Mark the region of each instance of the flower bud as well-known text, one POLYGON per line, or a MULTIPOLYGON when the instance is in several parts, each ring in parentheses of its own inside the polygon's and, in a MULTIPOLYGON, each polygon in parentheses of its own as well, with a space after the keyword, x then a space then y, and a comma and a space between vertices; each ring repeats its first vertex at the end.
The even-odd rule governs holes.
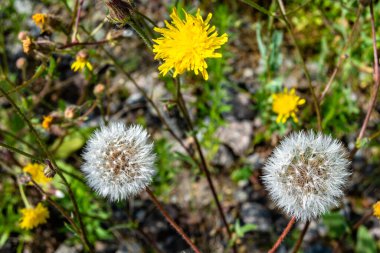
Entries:
POLYGON ((109 12, 109 20, 114 23, 121 26, 125 25, 130 19, 133 16, 135 7, 133 3, 133 1, 127 0, 106 0, 106 5, 108 6, 109 12))
POLYGON ((93 92, 95 96, 99 96, 102 95, 105 89, 105 85, 103 84, 97 84, 94 88, 93 92))
POLYGON ((25 57, 21 57, 17 59, 16 62, 16 68, 21 70, 25 68, 27 64, 27 61, 25 57))
POLYGON ((24 31, 20 31, 18 35, 18 39, 21 41, 25 40, 28 36, 28 32, 24 31))
POLYGON ((78 107, 76 106, 69 106, 65 109, 64 114, 64 116, 65 118, 70 120, 76 117, 78 113, 78 107))

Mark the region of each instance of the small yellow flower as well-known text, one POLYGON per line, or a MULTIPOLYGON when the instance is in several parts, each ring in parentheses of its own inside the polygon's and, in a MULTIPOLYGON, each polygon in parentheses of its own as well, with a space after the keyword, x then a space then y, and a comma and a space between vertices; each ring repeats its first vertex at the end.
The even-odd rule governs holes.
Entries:
POLYGON ((20 227, 27 230, 31 229, 47 222, 47 220, 49 217, 49 212, 47 208, 45 207, 40 203, 38 203, 37 207, 33 208, 25 208, 20 211, 22 215, 22 216, 20 220, 20 227))
POLYGON ((194 71, 195 74, 201 73, 204 79, 208 81, 208 78, 206 58, 220 58, 222 55, 213 51, 219 48, 228 41, 227 33, 218 37, 218 35, 215 26, 210 26, 209 22, 213 16, 210 12, 205 20, 202 19, 199 8, 195 17, 183 10, 185 16, 185 20, 180 19, 175 8, 170 16, 172 20, 171 24, 165 20, 166 28, 154 28, 155 31, 161 33, 162 37, 152 40, 156 43, 153 47, 153 50, 156 60, 160 59, 164 62, 159 68, 159 70, 162 75, 166 75, 170 70, 174 68, 174 77, 186 71, 194 71))
POLYGON ((295 94, 295 90, 294 88, 289 91, 286 87, 283 92, 274 94, 272 96, 273 100, 272 109, 276 114, 278 114, 276 121, 277 123, 282 122, 280 123, 285 123, 290 116, 291 116, 296 124, 298 121, 296 114, 299 105, 303 105, 306 101, 295 94))
POLYGON ((44 166, 40 164, 34 163, 28 163, 23 169, 24 172, 29 173, 32 178, 36 183, 40 184, 44 184, 49 183, 52 179, 45 176, 43 170, 44 172, 44 166))
POLYGON ((43 116, 43 120, 41 124, 44 129, 49 129, 53 121, 53 117, 49 115, 50 116, 43 116))
POLYGON ((32 18, 35 23, 41 30, 42 31, 44 31, 45 26, 47 19, 47 15, 45 14, 39 13, 37 13, 33 15, 32 18))
POLYGON ((28 54, 31 50, 33 45, 31 38, 28 36, 23 40, 22 41, 23 45, 23 49, 24 53, 28 54))
POLYGON ((76 57, 76 61, 73 62, 71 66, 71 69, 75 72, 77 72, 79 69, 80 71, 83 70, 86 66, 91 72, 93 69, 93 68, 91 64, 88 60, 88 56, 86 52, 81 51, 77 53, 76 57))
POLYGON ((378 201, 372 206, 373 210, 373 215, 378 218, 380 219, 380 201, 378 201))

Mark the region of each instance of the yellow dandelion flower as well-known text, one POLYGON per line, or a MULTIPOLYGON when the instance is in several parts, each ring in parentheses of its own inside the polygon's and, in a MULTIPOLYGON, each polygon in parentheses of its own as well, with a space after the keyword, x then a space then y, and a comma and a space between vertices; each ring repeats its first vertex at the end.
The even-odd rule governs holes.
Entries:
POLYGON ((282 122, 280 123, 285 123, 290 116, 291 116, 296 124, 298 121, 296 114, 299 105, 303 105, 306 101, 295 94, 295 90, 294 88, 289 91, 286 87, 283 92, 274 94, 272 96, 273 99, 272 110, 278 115, 276 121, 277 123, 282 122))
POLYGON ((373 215, 378 218, 380 219, 380 201, 378 201, 372 206, 373 210, 373 215))
POLYGON ((47 220, 49 217, 49 212, 47 208, 45 207, 40 203, 38 203, 37 207, 33 208, 25 208, 20 211, 22 215, 21 219, 19 224, 22 229, 24 229, 28 230, 38 226, 47 222, 47 220))
POLYGON ((93 69, 93 68, 91 64, 88 60, 88 56, 86 52, 80 51, 76 56, 76 61, 73 62, 71 66, 71 68, 74 72, 78 72, 76 71, 81 70, 79 71, 83 70, 86 66, 91 72, 93 69))
POLYGON ((22 41, 23 45, 23 49, 24 53, 28 54, 31 50, 33 45, 31 38, 28 36, 23 40, 22 41))
POLYGON ((34 163, 28 163, 23 169, 24 172, 29 173, 32 178, 36 183, 40 184, 44 184, 49 183, 52 179, 45 176, 43 170, 44 172, 44 166, 40 164, 34 163))
POLYGON ((49 129, 53 121, 53 117, 49 115, 50 116, 43 116, 43 120, 41 124, 44 129, 49 129))
POLYGON ((180 19, 175 8, 170 16, 172 20, 171 24, 165 20, 166 28, 154 28, 155 31, 161 33, 162 37, 152 40, 156 43, 153 47, 153 50, 156 60, 161 59, 164 63, 159 66, 159 70, 162 75, 166 75, 171 69, 174 69, 174 77, 186 71, 194 71, 195 74, 201 73, 204 79, 208 81, 208 78, 206 58, 219 58, 223 56, 219 53, 214 52, 229 40, 226 33, 218 37, 218 35, 215 26, 210 26, 209 22, 213 16, 210 12, 205 20, 202 19, 199 8, 195 17, 184 10, 185 20, 180 19))
POLYGON ((41 30, 42 31, 44 31, 45 23, 46 25, 47 15, 45 15, 47 14, 37 13, 33 15, 32 18, 35 23, 41 30))

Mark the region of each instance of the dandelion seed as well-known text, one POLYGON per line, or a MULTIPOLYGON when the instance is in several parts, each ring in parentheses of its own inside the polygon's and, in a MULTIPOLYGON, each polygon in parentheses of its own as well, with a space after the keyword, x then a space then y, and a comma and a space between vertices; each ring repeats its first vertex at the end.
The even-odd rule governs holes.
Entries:
POLYGON ((153 152, 153 144, 148 141, 148 133, 140 126, 136 125, 128 127, 121 123, 114 122, 96 131, 87 143, 83 157, 85 162, 82 166, 82 170, 86 177, 88 184, 100 195, 108 198, 112 201, 122 200, 135 195, 144 190, 150 184, 155 173, 154 165, 155 159, 155 155, 153 152))
POLYGON ((380 201, 378 201, 372 206, 373 210, 373 215, 378 218, 380 219, 380 201))
POLYGON ((82 51, 79 51, 76 56, 76 60, 72 63, 71 68, 74 72, 81 71, 86 67, 87 67, 87 69, 91 71, 93 70, 93 66, 91 64, 88 59, 88 55, 86 52, 82 51))
POLYGON ((155 28, 154 31, 161 33, 162 37, 152 40, 156 43, 153 47, 153 52, 156 54, 154 58, 163 60, 163 64, 159 66, 159 70, 162 75, 166 75, 171 69, 174 69, 174 77, 187 71, 194 71, 195 74, 201 73, 204 79, 208 81, 208 78, 206 58, 219 58, 223 56, 219 53, 214 52, 229 40, 226 33, 218 37, 218 34, 215 27, 209 25, 212 15, 210 12, 205 20, 201 17, 199 8, 195 17, 184 10, 185 20, 180 19, 175 8, 170 16, 172 20, 171 24, 166 21, 165 20, 166 28, 155 28))
POLYGON ((289 91, 286 87, 283 92, 274 94, 272 96, 273 100, 272 109, 276 114, 278 114, 276 121, 277 123, 282 122, 280 123, 285 123, 289 117, 292 117, 295 123, 298 123, 298 119, 296 115, 297 110, 298 112, 298 107, 299 105, 303 105, 306 101, 295 94, 295 90, 294 88, 289 91))
POLYGON ((24 172, 30 174, 30 175, 35 182, 39 184, 45 184, 49 183, 52 179, 45 176, 44 172, 45 166, 37 163, 28 163, 23 169, 24 172))
POLYGON ((42 224, 46 223, 48 218, 49 218, 49 212, 47 208, 45 207, 40 203, 38 203, 37 207, 33 208, 25 208, 20 211, 22 215, 21 219, 20 220, 19 226, 23 229, 29 230, 34 228, 42 224))
POLYGON ((277 205, 280 208, 288 215, 304 221, 316 218, 334 207, 338 206, 340 200, 344 195, 343 190, 350 174, 347 168, 349 164, 346 151, 341 142, 330 137, 320 133, 316 134, 311 131, 306 133, 302 132, 294 133, 284 139, 269 158, 264 168, 263 182, 271 197, 277 205))

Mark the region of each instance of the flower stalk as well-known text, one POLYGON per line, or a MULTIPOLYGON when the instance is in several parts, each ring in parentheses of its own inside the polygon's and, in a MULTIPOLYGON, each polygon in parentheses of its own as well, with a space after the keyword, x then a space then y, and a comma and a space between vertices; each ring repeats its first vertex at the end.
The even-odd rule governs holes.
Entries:
POLYGON ((286 227, 276 242, 273 246, 268 252, 269 253, 275 253, 278 248, 279 247, 286 236, 290 231, 294 224, 296 220, 297 219, 293 216, 289 222, 288 223, 286 227))
POLYGON ((192 241, 181 228, 171 217, 163 207, 156 197, 155 196, 153 192, 147 187, 145 190, 152 201, 162 214, 169 223, 182 237, 193 250, 195 253, 199 253, 201 252, 197 247, 192 241))

